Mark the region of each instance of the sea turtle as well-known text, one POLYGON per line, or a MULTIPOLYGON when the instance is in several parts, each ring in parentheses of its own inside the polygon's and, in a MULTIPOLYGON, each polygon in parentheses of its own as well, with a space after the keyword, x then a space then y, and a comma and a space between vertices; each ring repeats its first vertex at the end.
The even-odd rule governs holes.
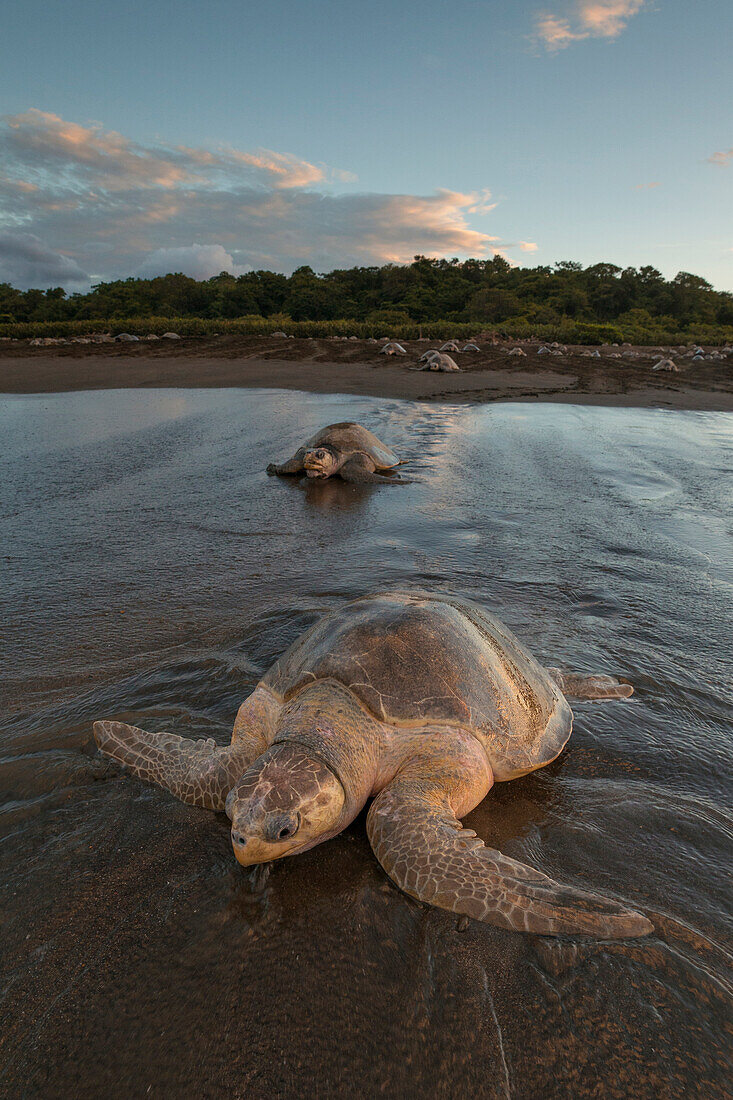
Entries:
POLYGON ((405 348, 400 344, 396 342, 389 342, 381 348, 380 353, 390 356, 407 354, 405 348))
POLYGON ((443 372, 459 372, 461 369, 450 355, 438 352, 433 352, 421 357, 419 362, 424 362, 424 366, 413 369, 443 372))
POLYGON ((391 469, 399 465, 400 459, 370 431, 362 426, 352 422, 343 422, 330 425, 319 431, 298 450, 293 457, 281 465, 269 464, 266 472, 281 475, 299 475, 305 472, 309 478, 323 479, 336 475, 349 482, 372 482, 405 484, 404 479, 383 476, 375 471, 391 469))
POLYGON ((493 783, 524 775, 555 760, 570 736, 573 715, 562 691, 590 698, 622 698, 634 689, 609 676, 585 677, 542 668, 506 627, 475 603, 443 594, 400 590, 362 596, 320 619, 279 658, 239 709, 230 746, 218 748, 212 740, 195 742, 170 733, 152 733, 115 721, 96 721, 94 731, 99 748, 187 803, 228 813, 235 858, 245 867, 304 851, 341 832, 373 797, 366 825, 374 854, 398 887, 420 901, 510 929, 545 934, 578 933, 609 937, 641 936, 653 929, 648 919, 613 900, 560 885, 540 872, 485 846, 472 830, 461 829, 460 819, 483 800, 493 783))

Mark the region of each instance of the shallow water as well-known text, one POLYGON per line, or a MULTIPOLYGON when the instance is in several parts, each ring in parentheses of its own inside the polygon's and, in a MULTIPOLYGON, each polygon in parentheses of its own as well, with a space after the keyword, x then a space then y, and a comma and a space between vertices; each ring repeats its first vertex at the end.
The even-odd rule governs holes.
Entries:
POLYGON ((520 404, 469 407, 260 391, 127 390, 0 399, 3 647, 0 806, 3 928, 0 1089, 7 1096, 229 1096, 723 1097, 730 1077, 730 896, 733 571, 732 509, 733 415, 520 404), (629 702, 575 703, 576 727, 567 751, 547 769, 495 789, 466 822, 492 845, 562 880, 624 899, 653 919, 657 932, 644 941, 602 944, 513 934, 418 905, 391 886, 370 852, 361 818, 339 838, 265 872, 241 870, 232 859, 227 818, 188 807, 130 777, 95 752, 90 721, 101 716, 226 742, 238 704, 282 650, 323 612, 365 591, 397 584, 458 592, 498 613, 542 662, 627 675, 638 689, 629 702), (267 478, 265 464, 286 458, 318 426, 346 418, 361 420, 407 458, 414 483, 400 488, 310 484, 267 478))

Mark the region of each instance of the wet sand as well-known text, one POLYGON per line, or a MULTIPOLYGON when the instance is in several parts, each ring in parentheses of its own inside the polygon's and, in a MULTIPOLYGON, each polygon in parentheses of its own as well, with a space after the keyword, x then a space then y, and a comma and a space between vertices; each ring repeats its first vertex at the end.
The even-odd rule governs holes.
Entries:
POLYGON ((562 402, 623 407, 661 407, 696 410, 733 410, 733 360, 687 364, 679 374, 651 371, 661 355, 639 347, 640 359, 612 358, 608 348, 600 360, 585 358, 578 349, 570 349, 568 355, 537 357, 536 348, 526 344, 527 358, 510 358, 497 347, 485 345, 479 355, 456 355, 462 373, 450 374, 413 370, 421 353, 434 344, 406 341, 407 357, 386 358, 364 341, 297 340, 209 337, 150 343, 38 348, 19 343, 0 345, 0 393, 34 393, 133 387, 201 388, 206 387, 272 387, 322 393, 342 393, 417 400, 472 402, 517 400, 562 402))
POLYGON ((0 398, 0 516, 5 542, 0 608, 3 630, 0 790, 0 1096, 47 1099, 341 1097, 620 1100, 722 1100, 729 1095, 731 993, 729 876, 733 707, 728 668, 733 580, 728 482, 733 456, 729 415, 519 403, 492 406, 313 395, 276 390, 233 391, 152 389, 0 398), (361 816, 344 834, 265 873, 244 871, 233 861, 227 818, 187 806, 130 776, 95 750, 90 723, 100 716, 226 743, 238 705, 282 651, 322 613, 367 590, 405 584, 466 595, 496 613, 544 663, 627 675, 637 687, 629 702, 575 704, 574 735, 562 756, 540 772, 495 788, 466 821, 492 846, 565 882, 617 897, 648 915, 656 930, 647 940, 602 943, 510 933, 420 905, 393 888, 370 852, 361 816), (396 448, 414 482, 398 489, 272 479, 263 472, 322 422, 358 418, 396 448))

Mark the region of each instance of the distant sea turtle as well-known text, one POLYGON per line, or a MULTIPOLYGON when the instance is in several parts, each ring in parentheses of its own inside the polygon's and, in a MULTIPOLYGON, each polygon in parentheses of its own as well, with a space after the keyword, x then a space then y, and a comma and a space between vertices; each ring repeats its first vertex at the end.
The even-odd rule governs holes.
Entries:
POLYGON ((94 723, 95 739, 102 750, 187 803, 228 813, 235 858, 246 867, 303 851, 341 832, 373 797, 366 828, 377 859, 400 889, 421 901, 510 929, 544 934, 581 933, 606 937, 641 936, 653 929, 645 917, 601 896, 560 885, 545 875, 484 845, 473 831, 461 829, 460 819, 483 800, 493 783, 525 775, 557 758, 570 736, 573 715, 561 690, 592 698, 621 698, 634 690, 609 676, 585 677, 542 668, 503 624, 470 601, 413 590, 366 595, 321 618, 278 660, 239 709, 230 746, 218 748, 212 740, 195 742, 169 733, 150 733, 113 720, 94 723))
POLYGON ((450 355, 438 352, 430 352, 420 357, 420 362, 424 362, 424 366, 412 369, 424 370, 442 372, 459 372, 461 369, 450 355))
POLYGON ((299 475, 304 473, 310 478, 324 479, 336 475, 349 482, 405 483, 404 479, 383 476, 375 471, 391 469, 399 465, 400 459, 370 431, 362 426, 352 422, 344 422, 330 425, 319 431, 300 448, 291 459, 281 465, 269 464, 266 472, 281 475, 299 475))

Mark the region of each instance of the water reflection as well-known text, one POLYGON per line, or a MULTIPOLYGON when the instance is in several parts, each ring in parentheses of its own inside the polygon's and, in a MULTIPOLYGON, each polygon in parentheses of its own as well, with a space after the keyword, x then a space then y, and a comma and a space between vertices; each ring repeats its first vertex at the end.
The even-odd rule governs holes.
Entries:
POLYGON ((258 391, 128 391, 0 400, 0 518, 5 541, 0 607, 4 636, 0 833, 3 839, 4 1086, 13 1094, 93 1096, 122 1090, 129 1095, 340 1095, 357 1080, 366 1095, 725 1096, 726 946, 733 699, 728 656, 733 614, 733 556, 729 531, 733 437, 730 415, 521 405, 469 407, 258 391), (468 821, 490 844, 565 881, 624 896, 652 915, 659 935, 645 945, 553 943, 473 924, 460 934, 451 915, 423 908, 390 887, 368 848, 362 820, 323 847, 276 866, 265 882, 254 882, 232 862, 226 820, 183 805, 125 776, 93 750, 89 722, 99 714, 226 742, 238 704, 276 657, 323 612, 365 591, 394 584, 458 591, 495 611, 545 662, 626 674, 638 688, 629 704, 579 705, 569 750, 542 772, 496 788, 468 821), (263 468, 329 422, 361 421, 405 458, 412 484, 398 488, 270 479, 263 468))
MULTIPOLYGON (((297 488, 302 492, 308 505, 322 512, 361 510, 367 505, 375 491, 379 491, 384 486, 349 484, 337 478, 321 480, 304 478, 297 488)), ((388 491, 392 487, 386 486, 388 491)))

